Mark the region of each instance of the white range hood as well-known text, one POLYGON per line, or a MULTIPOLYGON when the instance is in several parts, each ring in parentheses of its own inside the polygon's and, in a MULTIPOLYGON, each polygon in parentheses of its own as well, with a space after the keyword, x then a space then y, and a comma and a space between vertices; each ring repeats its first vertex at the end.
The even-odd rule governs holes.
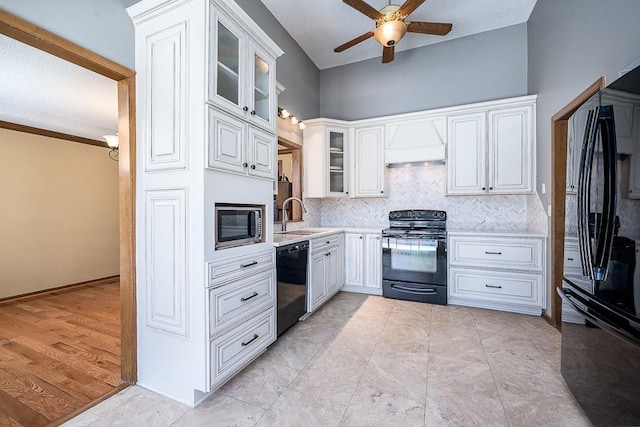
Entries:
POLYGON ((446 116, 432 117, 415 118, 408 120, 386 123, 385 164, 424 162, 444 161, 446 157, 446 116))

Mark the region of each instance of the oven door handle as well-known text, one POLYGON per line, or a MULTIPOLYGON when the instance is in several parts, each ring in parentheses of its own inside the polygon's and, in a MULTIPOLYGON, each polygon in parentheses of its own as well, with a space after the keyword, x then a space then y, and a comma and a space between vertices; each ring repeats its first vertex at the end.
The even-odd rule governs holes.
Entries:
POLYGON ((391 288, 399 290, 401 291, 418 295, 425 295, 425 294, 429 295, 436 294, 437 290, 433 288, 419 289, 407 287, 400 285, 395 284, 391 284, 391 288))

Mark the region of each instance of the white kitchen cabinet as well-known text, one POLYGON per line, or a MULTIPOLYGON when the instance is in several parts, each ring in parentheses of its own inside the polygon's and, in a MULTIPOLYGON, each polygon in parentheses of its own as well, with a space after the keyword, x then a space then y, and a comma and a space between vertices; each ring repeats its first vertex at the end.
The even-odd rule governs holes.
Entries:
POLYGON ((210 53, 209 58, 209 100, 227 111, 256 125, 275 133, 277 129, 276 117, 277 105, 275 74, 275 58, 257 45, 248 28, 240 26, 222 10, 211 8, 209 30, 210 53))
POLYGON ((136 223, 147 225, 138 228, 136 249, 138 290, 137 319, 138 383, 185 404, 195 406, 264 351, 275 339, 275 267, 271 235, 267 235, 264 242, 221 250, 214 248, 214 208, 216 203, 249 203, 264 206, 269 213, 273 197, 270 182, 240 175, 271 178, 269 170, 275 162, 275 58, 284 53, 233 0, 141 0, 127 9, 135 28, 137 138, 139 150, 136 157, 136 223), (265 110, 252 94, 256 88, 265 91, 269 100, 268 117, 262 117, 265 110), (267 64, 251 65, 256 52, 267 64), (256 115, 236 109, 238 105, 247 105, 256 115))
POLYGON ((477 113, 448 117, 447 172, 447 194, 482 194, 486 192, 486 112, 477 113))
POLYGON ((453 304, 515 312, 525 314, 540 315, 545 305, 545 238, 537 235, 513 233, 450 233, 449 238, 448 304, 453 304))
POLYGON ((477 112, 459 115, 448 116, 447 177, 447 195, 529 194, 533 192, 535 179, 535 101, 530 98, 519 103, 500 105, 490 105, 477 112))
POLYGON ((341 126, 339 121, 319 121, 310 123, 306 121, 306 127, 303 131, 304 190, 304 196, 311 198, 334 197, 349 197, 349 178, 351 171, 349 161, 349 129, 345 126, 341 126))
POLYGON ((381 233, 351 233, 347 232, 345 236, 345 282, 342 289, 348 291, 378 295, 382 295, 382 283, 381 279, 382 269, 382 262, 381 257, 382 253, 381 238, 381 233))
POLYGON ((339 257, 342 251, 340 246, 343 241, 340 237, 341 233, 332 235, 315 238, 310 240, 311 251, 309 276, 310 282, 308 287, 309 291, 307 302, 307 312, 314 312, 337 292, 340 288, 342 269, 339 264, 343 261, 339 257))
POLYGON ((209 107, 209 131, 208 164, 209 168, 257 177, 275 180, 277 171, 275 166, 277 149, 277 136, 247 123, 243 120, 215 108, 209 107))
POLYGON ((369 127, 360 127, 355 129, 355 139, 354 143, 355 147, 354 186, 355 197, 386 197, 385 185, 384 134, 384 126, 371 126, 369 127))

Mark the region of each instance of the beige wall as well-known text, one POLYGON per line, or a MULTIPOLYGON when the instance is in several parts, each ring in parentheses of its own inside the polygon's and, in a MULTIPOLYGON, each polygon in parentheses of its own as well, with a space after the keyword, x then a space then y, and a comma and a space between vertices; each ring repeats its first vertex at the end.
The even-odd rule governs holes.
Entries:
POLYGON ((0 211, 0 298, 1 298, 119 274, 118 199, 118 163, 108 158, 108 149, 44 137, 0 129, 0 193, 2 200, 0 211))

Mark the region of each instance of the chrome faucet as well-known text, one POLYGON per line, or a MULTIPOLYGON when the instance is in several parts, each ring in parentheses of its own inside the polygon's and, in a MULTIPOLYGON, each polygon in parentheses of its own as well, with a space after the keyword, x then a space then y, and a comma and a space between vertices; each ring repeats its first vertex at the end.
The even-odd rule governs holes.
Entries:
POLYGON ((296 197, 292 197, 285 199, 282 205, 283 216, 282 223, 282 231, 285 232, 286 230, 286 225, 288 220, 288 216, 286 208, 286 204, 292 200, 295 200, 300 203, 301 208, 302 208, 304 213, 307 213, 307 211, 301 199, 300 199, 296 197))

